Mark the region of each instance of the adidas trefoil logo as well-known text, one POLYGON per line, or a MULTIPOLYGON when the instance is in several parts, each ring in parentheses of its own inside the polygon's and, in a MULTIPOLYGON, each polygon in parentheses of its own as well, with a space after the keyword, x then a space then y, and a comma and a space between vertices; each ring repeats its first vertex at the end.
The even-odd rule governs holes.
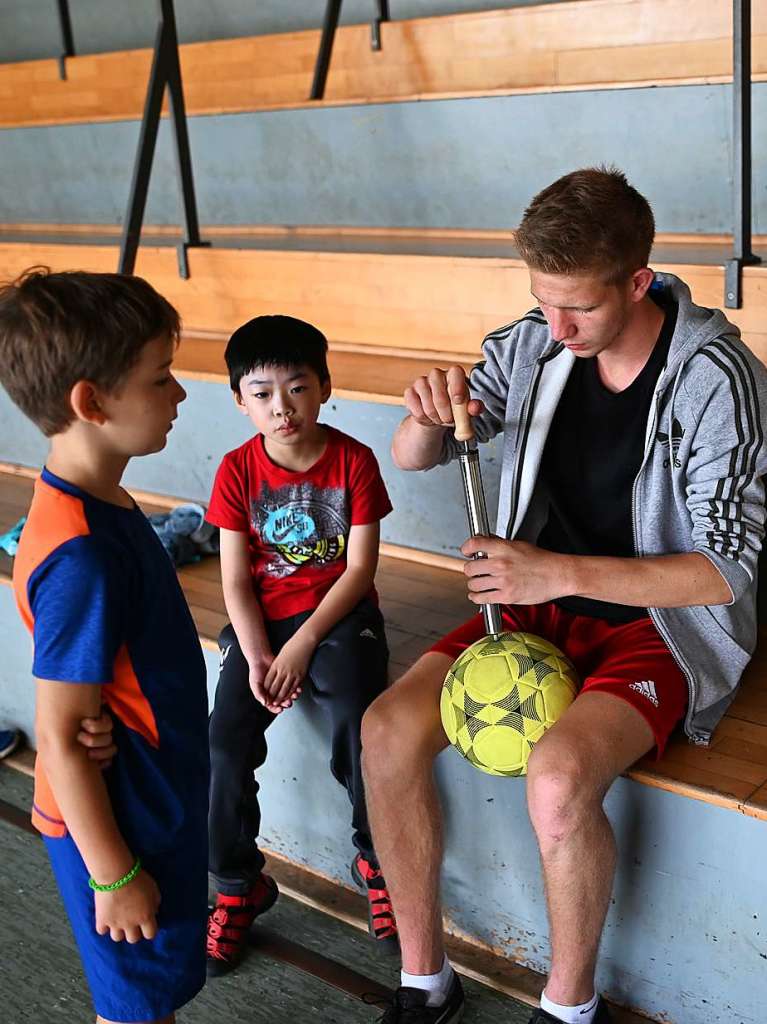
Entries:
POLYGON ((360 637, 368 638, 377 639, 376 634, 369 628, 365 628, 359 633, 360 637))
POLYGON ((669 457, 664 460, 663 467, 667 468, 673 463, 674 468, 681 468, 681 463, 678 458, 678 453, 681 442, 685 434, 685 430, 675 417, 672 423, 671 436, 658 430, 657 439, 661 444, 669 453, 669 457))
POLYGON ((657 708, 659 704, 654 681, 649 680, 647 681, 638 681, 631 684, 629 688, 635 691, 645 697, 657 708))

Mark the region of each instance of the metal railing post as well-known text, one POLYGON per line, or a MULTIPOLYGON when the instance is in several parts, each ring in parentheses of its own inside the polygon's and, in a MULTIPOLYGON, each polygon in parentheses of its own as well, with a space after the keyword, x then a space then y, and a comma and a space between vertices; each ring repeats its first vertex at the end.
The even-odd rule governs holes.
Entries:
POLYGON ((733 0, 733 216, 733 256, 725 266, 725 308, 742 308, 742 267, 762 262, 752 249, 752 124, 751 101, 751 0, 733 0))
POLYGON ((310 95, 310 100, 321 100, 324 96, 326 82, 331 55, 340 13, 342 0, 327 0, 320 43, 310 95))
POLYGON ((377 7, 378 13, 371 25, 371 48, 375 51, 380 51, 382 47, 381 34, 381 23, 390 21, 389 4, 389 0, 377 0, 377 7))
POLYGON ((58 58, 59 69, 59 73, 61 80, 66 80, 67 76, 66 69, 66 58, 75 56, 74 42, 68 0, 57 0, 57 4, 62 42, 62 50, 58 58))
POLYGON ((181 186, 184 224, 183 240, 178 249, 180 273, 183 278, 189 278, 187 251, 190 246, 198 248, 201 244, 188 133, 188 128, 182 84, 175 19, 172 0, 160 0, 163 11, 163 19, 167 26, 166 44, 167 50, 167 81, 171 122, 173 129, 174 145, 178 178, 181 186))
POLYGON ((178 50, 178 45, 172 0, 158 0, 160 12, 150 75, 130 190, 127 212, 122 234, 118 272, 133 274, 139 244, 165 89, 168 88, 171 125, 173 131, 178 176, 182 194, 184 217, 184 237, 178 248, 179 273, 182 278, 189 278, 187 251, 190 246, 199 247, 207 244, 200 239, 178 50))

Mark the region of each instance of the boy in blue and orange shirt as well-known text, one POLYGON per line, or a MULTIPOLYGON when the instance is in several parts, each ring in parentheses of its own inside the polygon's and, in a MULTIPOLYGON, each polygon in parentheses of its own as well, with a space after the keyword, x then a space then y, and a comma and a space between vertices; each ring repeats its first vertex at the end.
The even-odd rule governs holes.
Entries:
POLYGON ((185 393, 169 371, 180 331, 177 312, 142 279, 120 275, 32 271, 0 292, 0 380, 15 403, 51 439, 50 452, 38 481, 14 566, 14 590, 22 617, 33 636, 38 751, 33 820, 43 837, 73 929, 100 1022, 147 1022, 173 1024, 175 1010, 191 999, 203 986, 207 880, 207 801, 208 773, 206 673, 198 636, 172 566, 146 518, 119 483, 130 458, 162 450, 185 393), (103 773, 78 740, 81 719, 98 715, 103 701, 111 713, 119 755, 103 773))

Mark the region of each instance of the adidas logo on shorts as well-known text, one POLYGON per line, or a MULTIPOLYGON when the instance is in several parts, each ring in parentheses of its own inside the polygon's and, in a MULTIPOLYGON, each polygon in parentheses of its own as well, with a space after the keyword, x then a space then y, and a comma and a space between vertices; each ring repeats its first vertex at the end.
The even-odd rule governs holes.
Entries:
POLYGON ((364 638, 368 638, 377 639, 376 634, 369 628, 365 628, 360 632, 359 636, 364 638))
POLYGON ((649 681, 640 681, 632 683, 629 688, 637 692, 651 701, 656 708, 660 705, 657 695, 654 681, 649 681))

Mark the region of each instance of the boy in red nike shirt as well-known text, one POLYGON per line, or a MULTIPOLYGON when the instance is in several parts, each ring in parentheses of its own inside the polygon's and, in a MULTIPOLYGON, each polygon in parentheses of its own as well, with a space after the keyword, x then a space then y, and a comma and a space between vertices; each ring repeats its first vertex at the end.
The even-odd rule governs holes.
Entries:
POLYGON ((353 877, 368 890, 371 933, 383 951, 397 951, 396 929, 370 838, 360 765, 360 723, 365 710, 387 685, 388 648, 373 582, 377 565, 380 521, 392 509, 373 451, 347 435, 318 422, 318 414, 331 393, 326 339, 315 327, 288 316, 258 316, 232 334, 225 355, 235 402, 259 432, 250 440, 225 456, 217 472, 207 518, 221 529, 221 563, 225 603, 231 621, 220 635, 221 668, 210 730, 212 771, 209 830, 209 860, 218 895, 207 929, 208 975, 224 974, 239 961, 252 920, 272 906, 278 894, 275 882, 263 873, 264 858, 257 845, 261 817, 254 774, 266 760, 266 728, 302 692, 322 708, 332 726, 331 772, 348 791, 352 806, 353 841, 358 851, 352 866, 353 877))

